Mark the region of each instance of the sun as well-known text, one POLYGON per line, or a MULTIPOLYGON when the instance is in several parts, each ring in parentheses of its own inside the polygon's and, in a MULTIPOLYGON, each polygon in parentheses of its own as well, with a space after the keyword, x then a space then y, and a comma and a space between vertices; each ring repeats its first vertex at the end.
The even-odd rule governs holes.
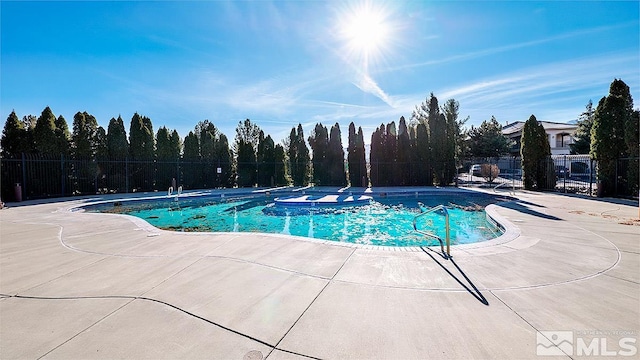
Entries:
POLYGON ((341 36, 346 42, 349 50, 367 58, 383 50, 387 45, 390 35, 390 25, 387 19, 387 15, 384 8, 375 6, 369 2, 365 2, 346 10, 342 17, 339 27, 341 36))

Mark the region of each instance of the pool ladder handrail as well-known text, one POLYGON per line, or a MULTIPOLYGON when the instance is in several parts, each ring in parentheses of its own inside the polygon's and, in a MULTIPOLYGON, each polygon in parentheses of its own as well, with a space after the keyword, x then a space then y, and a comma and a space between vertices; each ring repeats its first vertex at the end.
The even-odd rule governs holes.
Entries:
POLYGON ((413 227, 415 231, 419 233, 428 237, 436 239, 440 242, 441 250, 446 259, 451 259, 450 250, 450 232, 449 213, 447 208, 443 205, 437 205, 437 206, 430 208, 423 212, 415 216, 413 220, 413 227), (433 233, 417 229, 417 220, 421 217, 441 209, 445 217, 445 243, 440 237, 433 233), (446 252, 444 248, 446 242, 446 252))
MULTIPOLYGON (((500 183, 492 189, 496 193, 498 193, 497 189, 500 187, 507 185, 511 185, 507 182, 504 182, 500 183)), ((512 186, 508 193, 511 195, 515 196, 515 192, 513 186, 513 184, 511 184, 512 186)))

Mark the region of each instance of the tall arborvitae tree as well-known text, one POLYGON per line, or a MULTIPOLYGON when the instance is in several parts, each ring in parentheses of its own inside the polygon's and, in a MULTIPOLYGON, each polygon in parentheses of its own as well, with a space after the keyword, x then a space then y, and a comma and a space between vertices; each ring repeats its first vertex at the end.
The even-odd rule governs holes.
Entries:
POLYGON ((409 132, 406 123, 405 118, 401 117, 399 121, 397 148, 397 156, 398 178, 396 185, 405 186, 411 185, 411 168, 416 165, 411 163, 411 142, 409 132))
POLYGON ((329 166, 329 185, 334 186, 345 186, 347 181, 344 164, 344 150, 342 144, 341 131, 338 123, 335 123, 331 128, 330 132, 327 155, 327 162, 329 166))
POLYGON ((464 143, 467 135, 464 129, 464 124, 468 121, 469 117, 462 119, 459 118, 459 103, 454 99, 448 99, 442 109, 447 125, 447 158, 451 163, 449 165, 448 172, 457 176, 457 169, 462 166, 462 159, 463 151, 465 147, 464 143))
POLYGON ((369 177, 367 171, 366 156, 364 138, 363 132, 361 127, 359 127, 357 136, 356 141, 356 162, 359 166, 359 178, 360 183, 355 186, 369 187, 369 177))
POLYGON ((69 156, 69 137, 70 139, 69 129, 66 120, 61 114, 55 121, 55 127, 56 149, 57 147, 62 155, 69 156))
POLYGON ((351 122, 348 129, 348 135, 347 158, 348 170, 349 182, 351 186, 357 186, 358 182, 358 175, 359 169, 354 169, 357 167, 356 162, 356 136, 355 123, 351 122))
POLYGON ((591 155, 597 162, 597 176, 600 183, 599 196, 610 196, 615 194, 616 174, 616 167, 618 159, 625 157, 627 148, 625 140, 625 128, 633 116, 633 103, 628 86, 622 80, 616 79, 611 83, 609 95, 601 99, 596 110, 591 135, 591 155))
POLYGON ((102 126, 98 126, 96 131, 94 145, 95 143, 95 158, 101 160, 106 160, 108 157, 107 134, 105 130, 102 126))
POLYGON ((524 185, 526 189, 530 190, 535 188, 539 190, 555 188, 555 171, 553 163, 551 159, 551 150, 547 135, 543 126, 539 123, 534 115, 531 115, 529 119, 524 124, 521 143, 521 153, 524 185))
POLYGON ((108 156, 112 159, 119 160, 123 160, 129 156, 129 146, 123 120, 119 114, 117 119, 113 118, 110 120, 107 131, 107 144, 108 156))
POLYGON ((446 172, 447 165, 447 130, 446 119, 442 113, 441 115, 437 99, 432 92, 428 102, 428 117, 427 119, 429 131, 429 136, 431 148, 432 166, 435 181, 438 186, 446 186, 449 182, 446 172))
POLYGON ((164 125, 157 130, 156 137, 155 158, 157 159, 156 164, 156 182, 161 189, 168 187, 173 185, 173 179, 179 180, 176 163, 177 159, 172 148, 171 141, 171 136, 169 131, 164 125))
POLYGON ((310 151, 305 138, 302 126, 299 122, 297 127, 296 136, 296 166, 297 170, 296 171, 297 177, 294 181, 294 184, 304 186, 308 185, 311 180, 311 162, 310 151))
POLYGON ((286 157, 286 152, 284 147, 280 144, 276 144, 274 149, 275 167, 275 186, 284 186, 289 185, 291 181, 288 175, 286 157))
POLYGON ((625 126, 625 141, 627 148, 627 157, 629 157, 628 164, 626 164, 627 171, 626 182, 627 182, 626 195, 631 195, 635 196, 639 193, 640 179, 640 169, 639 165, 640 157, 640 145, 638 141, 640 137, 640 110, 635 110, 632 115, 628 120, 625 126))
POLYGON ((570 144, 571 154, 589 154, 591 143, 591 129, 593 125, 593 121, 595 116, 595 111, 591 100, 589 100, 584 111, 579 117, 576 131, 574 137, 574 142, 570 144))
MULTIPOLYGON (((146 191, 154 189, 154 168, 152 163, 154 156, 154 134, 151 120, 145 116, 141 116, 135 112, 131 120, 129 135, 129 144, 130 157, 133 161, 130 172, 131 176, 131 185, 133 189, 146 191)), ((166 190, 163 185, 162 190, 166 190)))
POLYGON ((190 160, 197 160, 200 158, 200 154, 199 149, 200 149, 198 137, 191 130, 184 140, 184 149, 183 158, 190 160))
POLYGON ((384 159, 383 174, 385 175, 382 182, 384 186, 391 186, 396 184, 397 178, 396 160, 397 154, 397 133, 395 121, 392 122, 387 124, 383 143, 384 153, 384 159))
POLYGON ((29 152, 30 146, 26 141, 27 135, 27 130, 24 122, 20 120, 13 110, 7 119, 2 133, 2 137, 0 141, 0 145, 2 149, 2 158, 8 158, 20 156, 23 152, 29 152))
POLYGON ((151 120, 145 116, 141 116, 136 112, 131 119, 129 134, 129 149, 131 158, 137 160, 152 160, 154 156, 154 135, 151 120))
POLYGON ((261 130, 257 125, 252 123, 248 118, 243 122, 240 121, 236 129, 236 141, 235 146, 236 150, 237 174, 238 178, 237 179, 238 186, 249 187, 256 185, 256 178, 257 174, 256 170, 256 151, 261 130))
POLYGON ((34 137, 33 139, 36 152, 49 155, 58 155, 67 150, 58 148, 58 143, 56 135, 56 125, 55 127, 56 118, 50 108, 46 107, 42 112, 40 118, 39 116, 33 131, 34 137))
POLYGON ((184 140, 183 163, 183 175, 182 184, 187 189, 194 189, 203 187, 201 178, 202 174, 201 170, 202 166, 200 162, 200 148, 198 136, 192 131, 190 131, 184 140))
POLYGON ((384 179, 384 174, 381 174, 381 167, 384 160, 384 144, 385 128, 383 123, 381 126, 375 130, 372 134, 371 138, 370 155, 370 179, 372 186, 382 186, 384 179))
POLYGON ((314 132, 310 135, 308 140, 313 153, 312 163, 313 165, 313 177, 315 185, 320 186, 324 186, 328 185, 330 180, 329 175, 329 165, 327 161, 327 156, 329 145, 329 135, 326 127, 319 123, 315 125, 314 132))
POLYGON ((416 131, 416 140, 414 152, 415 152, 417 160, 416 179, 416 185, 421 186, 433 186, 433 179, 432 166, 429 135, 427 125, 421 122, 417 124, 416 131))
POLYGON ((275 143, 269 134, 266 138, 261 130, 260 134, 257 152, 257 157, 258 169, 257 180, 258 186, 263 187, 274 186, 276 181, 275 176, 276 165, 275 150, 275 143))
POLYGON ((469 138, 468 142, 470 155, 474 157, 491 158, 498 157, 509 152, 510 146, 509 140, 502 132, 502 127, 493 115, 489 121, 483 121, 481 125, 477 128, 473 126, 468 131, 469 138))
POLYGON ((228 139, 224 134, 218 132, 215 143, 214 161, 216 162, 216 166, 217 182, 218 186, 230 188, 234 186, 233 171, 233 154, 230 147, 228 139))
POLYGON ((170 132, 165 126, 161 126, 158 130, 156 134, 156 159, 161 160, 172 160, 172 152, 170 142, 171 142, 170 137, 170 132))
POLYGON ((171 152, 170 150, 171 157, 172 159, 179 160, 182 153, 182 142, 178 132, 174 129, 171 133, 170 138, 170 146, 171 152))
POLYGON ((74 116, 73 125, 73 129, 71 145, 72 155, 75 159, 94 159, 97 147, 96 140, 98 125, 97 121, 94 116, 85 112, 77 112, 74 116))

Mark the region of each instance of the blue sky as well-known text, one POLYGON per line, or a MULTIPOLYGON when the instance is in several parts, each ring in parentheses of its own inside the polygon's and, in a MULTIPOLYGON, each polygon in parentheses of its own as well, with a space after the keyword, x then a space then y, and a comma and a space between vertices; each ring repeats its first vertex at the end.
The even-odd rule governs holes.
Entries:
POLYGON ((92 112, 105 129, 110 118, 122 114, 127 130, 134 111, 152 118, 155 132, 162 125, 178 130, 183 137, 201 120, 208 119, 232 139, 238 121, 249 117, 278 142, 287 136, 292 126, 302 123, 307 136, 318 121, 328 126, 339 122, 345 139, 349 122, 363 127, 367 143, 375 126, 407 117, 432 91, 442 104, 450 97, 460 101, 460 115, 476 126, 493 115, 502 123, 525 120, 533 113, 540 120, 564 122, 576 119, 590 98, 596 105, 615 77, 627 82, 637 105, 640 98, 640 4, 636 1, 548 1, 468 1, 341 1, 55 2, 1 2, 0 87, 0 115, 5 119, 13 109, 18 115, 39 114, 46 105, 70 124, 76 111, 92 112))

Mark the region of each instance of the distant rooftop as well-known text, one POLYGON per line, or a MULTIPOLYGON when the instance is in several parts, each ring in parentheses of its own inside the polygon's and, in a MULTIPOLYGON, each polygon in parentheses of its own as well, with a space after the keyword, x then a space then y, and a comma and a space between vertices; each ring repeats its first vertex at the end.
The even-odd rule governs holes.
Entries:
MULTIPOLYGON (((545 121, 539 121, 540 125, 541 123, 546 130, 564 130, 562 129, 571 130, 575 130, 578 126, 575 124, 565 123, 561 123, 545 121)), ((519 132, 521 131, 525 123, 524 121, 517 121, 503 126, 502 130, 503 134, 507 135, 519 132)))

